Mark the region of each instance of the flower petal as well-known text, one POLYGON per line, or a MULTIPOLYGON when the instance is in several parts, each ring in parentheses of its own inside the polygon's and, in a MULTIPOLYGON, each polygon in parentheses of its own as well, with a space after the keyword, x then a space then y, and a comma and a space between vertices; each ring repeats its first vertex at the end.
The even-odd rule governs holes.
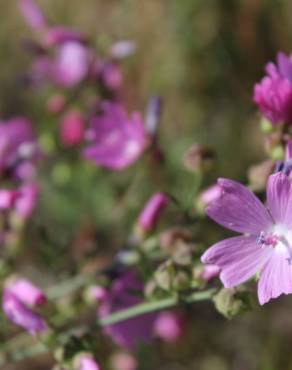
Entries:
POLYGON ((267 210, 255 195, 246 187, 235 181, 227 179, 219 179, 218 184, 222 189, 220 197, 210 204, 206 211, 209 217, 221 225, 234 231, 246 233, 257 234, 266 229, 272 226, 273 221, 267 210))
POLYGON ((282 294, 288 294, 292 293, 292 266, 287 259, 287 255, 280 252, 274 251, 272 258, 268 261, 263 270, 260 276, 258 287, 258 296, 260 304, 262 305, 268 302, 270 299, 279 297, 282 294))
POLYGON ((288 177, 282 172, 279 172, 270 176, 268 181, 267 192, 267 203, 273 218, 275 222, 288 227, 292 225, 292 189, 290 181, 288 177))
POLYGON ((201 259, 203 263, 214 264, 220 267, 222 271, 220 275, 220 278, 226 288, 230 288, 240 284, 248 280, 259 271, 273 252, 272 248, 267 247, 263 249, 257 242, 257 237, 253 236, 240 236, 223 240, 214 245, 205 252, 201 259))

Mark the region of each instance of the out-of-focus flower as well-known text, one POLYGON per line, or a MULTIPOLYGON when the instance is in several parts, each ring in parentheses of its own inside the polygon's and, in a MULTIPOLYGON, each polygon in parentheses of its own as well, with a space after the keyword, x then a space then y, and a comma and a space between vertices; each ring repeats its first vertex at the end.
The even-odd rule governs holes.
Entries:
POLYGON ((4 189, 0 189, 0 210, 9 210, 14 207, 15 203, 16 200, 19 194, 18 193, 16 190, 4 189))
POLYGON ((19 3, 20 9, 28 24, 28 25, 34 29, 38 30, 42 30, 46 28, 47 24, 47 22, 43 13, 34 0, 19 0, 19 3))
POLYGON ((145 232, 148 232, 154 229, 157 224, 162 214, 162 213, 169 203, 169 197, 164 193, 155 193, 148 201, 139 216, 138 220, 138 224, 139 228, 145 232))
POLYGON ((213 279, 219 275, 220 273, 220 267, 215 265, 211 265, 211 264, 209 265, 205 265, 199 276, 201 279, 207 282, 213 279))
POLYGON ((147 140, 145 131, 141 117, 138 112, 134 112, 130 118, 128 118, 125 111, 120 105, 111 103, 103 103, 104 110, 101 116, 96 117, 92 120, 91 137, 92 143, 83 152, 85 158, 97 164, 112 170, 121 170, 136 162, 145 149, 147 140))
POLYGON ((86 291, 86 299, 91 302, 100 303, 104 301, 107 297, 108 293, 106 288, 100 285, 96 285, 91 287, 86 291))
POLYGON ((122 59, 127 57, 130 56, 136 52, 136 46, 135 42, 127 40, 123 40, 121 41, 115 42, 112 46, 110 50, 110 54, 112 58, 117 59, 122 59))
POLYGON ((226 288, 231 288, 245 282, 258 273, 260 273, 258 288, 258 295, 260 304, 264 304, 273 298, 277 298, 282 294, 288 294, 292 293, 291 281, 292 277, 292 237, 291 233, 292 217, 291 201, 292 193, 292 185, 289 179, 282 171, 269 177, 267 188, 267 209, 252 192, 239 183, 228 179, 219 179, 218 184, 222 190, 221 195, 218 199, 211 203, 206 212, 214 221, 227 228, 245 235, 225 239, 215 244, 202 255, 202 262, 206 264, 215 264, 221 268, 220 278, 226 288))
POLYGON ((3 293, 2 306, 4 312, 11 322, 26 329, 31 335, 35 335, 42 332, 46 331, 48 328, 45 322, 41 316, 30 309, 19 299, 9 289, 5 288, 3 293))
POLYGON ((110 363, 113 370, 136 370, 137 368, 137 362, 134 356, 129 353, 125 352, 117 352, 117 353, 112 354, 110 363))
POLYGON ((80 111, 75 109, 74 111, 73 109, 67 112, 66 112, 64 116, 62 117, 60 134, 63 145, 67 147, 79 145, 82 141, 84 137, 85 125, 84 117, 80 111))
POLYGON ((123 80, 123 76, 120 68, 119 65, 113 62, 106 62, 101 69, 100 72, 101 81, 107 89, 114 91, 118 90, 122 86, 123 80))
MULTIPOLYGON (((139 296, 143 290, 144 286, 135 273, 131 272, 125 273, 115 281, 113 283, 109 291, 108 298, 99 305, 99 317, 104 318, 113 313, 143 302, 143 297, 139 296)), ((107 326, 104 329, 105 333, 109 335, 117 344, 123 347, 134 350, 142 342, 148 342, 152 339, 153 325, 157 314, 146 314, 138 317, 132 318, 116 324, 107 326)))
POLYGON ((161 117, 162 105, 161 98, 156 96, 154 96, 150 98, 147 108, 145 116, 145 128, 148 133, 152 136, 154 137, 157 133, 157 129, 159 121, 161 117))
POLYGON ((184 321, 183 317, 179 314, 174 312, 163 312, 157 316, 154 326, 154 334, 162 339, 166 342, 171 342, 169 343, 175 342, 183 335, 184 331, 184 321))
POLYGON ((255 85, 253 98, 255 103, 259 106, 259 108, 265 117, 270 120, 273 124, 286 123, 292 123, 292 60, 291 56, 287 56, 283 53, 278 53, 277 58, 277 64, 269 63, 266 68, 267 75, 261 81, 261 82, 255 85))
POLYGON ((57 48, 57 53, 54 60, 52 61, 51 70, 52 79, 60 86, 69 88, 74 86, 78 84, 87 76, 89 68, 89 52, 87 48, 79 42, 70 41, 62 44, 57 48))
POLYGON ((38 200, 39 192, 39 187, 37 184, 31 183, 33 184, 26 184, 22 186, 19 190, 19 194, 16 200, 15 205, 15 211, 18 216, 24 219, 26 219, 30 217, 36 206, 38 200))
POLYGON ((17 167, 25 163, 34 161, 40 156, 40 151, 35 138, 30 121, 23 117, 15 117, 6 122, 0 122, 0 173, 5 174, 17 174, 17 167))
POLYGON ((47 302, 47 299, 44 293, 40 288, 35 285, 30 281, 24 278, 13 277, 9 279, 5 285, 6 289, 10 291, 14 296, 24 304, 32 306, 41 306, 47 302))
POLYGON ((49 47, 61 45, 65 43, 72 42, 83 43, 85 40, 84 36, 79 32, 75 30, 67 28, 63 26, 54 26, 47 29, 47 30, 44 36, 44 38, 43 42, 45 47, 49 47))
POLYGON ((51 97, 50 98, 47 103, 47 111, 53 114, 57 114, 61 112, 64 108, 66 103, 66 99, 64 95, 58 94, 56 94, 51 97))
POLYGON ((92 354, 88 353, 83 353, 79 355, 78 355, 75 361, 74 362, 74 369, 79 370, 100 370, 100 368, 98 364, 95 360, 92 354))

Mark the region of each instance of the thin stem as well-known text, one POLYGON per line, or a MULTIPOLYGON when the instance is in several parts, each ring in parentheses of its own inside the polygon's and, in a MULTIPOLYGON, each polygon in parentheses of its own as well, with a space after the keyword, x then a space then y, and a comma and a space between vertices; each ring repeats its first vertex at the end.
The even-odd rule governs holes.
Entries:
MULTIPOLYGON (((199 292, 195 292, 186 297, 182 300, 175 297, 171 297, 152 302, 148 302, 136 305, 127 309, 114 313, 98 321, 96 324, 103 327, 108 325, 112 325, 138 316, 167 309, 173 308, 181 304, 190 304, 192 303, 211 299, 216 290, 211 288, 210 290, 199 292)), ((34 345, 15 352, 4 354, 3 358, 0 357, 0 366, 3 366, 8 363, 15 363, 27 358, 50 351, 41 342, 34 345)), ((70 336, 94 328, 95 330, 96 326, 95 324, 91 327, 81 326, 69 330, 63 333, 59 336, 59 340, 62 345, 70 336)))

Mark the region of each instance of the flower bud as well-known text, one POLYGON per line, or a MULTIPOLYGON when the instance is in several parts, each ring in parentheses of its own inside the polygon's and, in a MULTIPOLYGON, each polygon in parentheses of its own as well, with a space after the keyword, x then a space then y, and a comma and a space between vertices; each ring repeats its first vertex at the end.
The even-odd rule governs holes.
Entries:
POLYGON ((61 130, 60 134, 62 143, 66 147, 75 146, 79 145, 82 141, 84 137, 85 124, 84 119, 80 111, 76 110, 71 110, 66 113, 62 119, 61 124, 61 130))
POLYGON ((18 196, 18 192, 14 190, 2 189, 0 191, 0 210, 8 210, 12 208, 13 207, 18 196))
POLYGON ((95 361, 93 356, 89 353, 84 353, 82 354, 77 356, 77 357, 74 362, 74 369, 79 370, 100 370, 100 368, 96 361, 95 361))
POLYGON ((235 288, 230 289, 222 288, 213 298, 214 303, 217 310, 223 315, 228 318, 231 318, 243 312, 244 312, 250 308, 251 301, 248 293, 243 286, 242 288, 234 289, 235 288))
POLYGON ((248 170, 248 177, 251 189, 254 191, 261 191, 265 189, 267 183, 268 177, 272 174, 275 167, 275 161, 271 160, 267 160, 265 161, 260 163, 256 165, 251 166, 248 170))
POLYGON ((47 105, 47 109, 49 113, 53 114, 57 114, 61 113, 65 106, 66 102, 65 96, 60 94, 55 94, 48 100, 47 105))
POLYGON ((221 187, 217 184, 216 184, 209 187, 202 192, 200 194, 197 201, 197 207, 200 209, 198 210, 203 210, 210 204, 214 201, 220 198, 222 191, 221 187))
POLYGON ((124 40, 116 42, 112 45, 110 52, 111 56, 115 59, 123 59, 134 54, 136 50, 136 46, 135 42, 128 40, 124 40))
POLYGON ((11 322, 26 329, 31 335, 35 335, 42 332, 46 331, 48 328, 45 322, 40 315, 34 312, 25 306, 13 293, 8 290, 10 289, 4 289, 3 295, 2 306, 4 312, 11 322))
POLYGON ((214 265, 204 265, 202 270, 200 274, 199 273, 199 278, 207 282, 213 279, 218 276, 220 272, 220 268, 218 266, 214 265))
POLYGON ((161 98, 159 97, 154 96, 150 98, 147 108, 145 118, 145 126, 146 130, 152 137, 156 135, 157 131, 157 127, 161 116, 162 106, 161 98))
POLYGON ((154 331, 155 335, 159 337, 163 340, 167 342, 174 342, 178 340, 183 334, 184 330, 184 321, 181 315, 177 313, 171 312, 162 312, 157 318, 154 325, 154 331))
POLYGON ((166 194, 162 193, 155 193, 148 201, 139 216, 138 221, 138 225, 141 229, 142 231, 147 232, 148 232, 154 229, 158 222, 162 214, 162 213, 168 204, 169 202, 169 198, 166 194))
POLYGON ((187 150, 183 158, 183 163, 186 169, 187 169, 193 172, 199 172, 208 170, 213 164, 214 162, 215 156, 214 151, 202 145, 198 144, 194 144, 187 150))
POLYGON ((133 355, 129 353, 125 352, 117 352, 111 356, 111 367, 115 370, 136 370, 137 368, 137 362, 133 355))
POLYGON ((26 184, 20 188, 20 192, 19 196, 16 201, 15 205, 15 209, 16 213, 20 218, 25 219, 29 218, 34 210, 36 206, 39 194, 39 186, 36 184, 26 184))
POLYGON ((106 298, 108 293, 107 292, 106 288, 100 285, 96 285, 88 288, 86 292, 86 300, 91 303, 98 303, 103 302, 106 298))
POLYGON ((27 304, 33 306, 41 306, 46 303, 47 299, 43 291, 27 279, 21 278, 12 278, 7 281, 6 286, 7 289, 24 304, 27 304))

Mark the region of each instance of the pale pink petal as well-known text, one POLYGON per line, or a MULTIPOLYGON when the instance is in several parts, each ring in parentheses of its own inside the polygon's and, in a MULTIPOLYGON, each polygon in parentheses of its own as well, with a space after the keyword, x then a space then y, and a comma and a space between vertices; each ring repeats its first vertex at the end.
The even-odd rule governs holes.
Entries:
POLYGON ((222 188, 221 195, 216 200, 209 205, 206 211, 209 217, 221 225, 234 231, 246 233, 257 234, 266 229, 272 226, 273 221, 270 215, 264 206, 254 194, 246 187, 235 181, 227 179, 218 179, 218 185, 222 188))
POLYGON ((270 299, 279 297, 282 294, 288 294, 292 293, 292 264, 288 262, 287 254, 280 251, 275 250, 271 259, 267 263, 264 268, 260 276, 258 287, 258 296, 260 304, 262 305, 268 302, 270 299))

